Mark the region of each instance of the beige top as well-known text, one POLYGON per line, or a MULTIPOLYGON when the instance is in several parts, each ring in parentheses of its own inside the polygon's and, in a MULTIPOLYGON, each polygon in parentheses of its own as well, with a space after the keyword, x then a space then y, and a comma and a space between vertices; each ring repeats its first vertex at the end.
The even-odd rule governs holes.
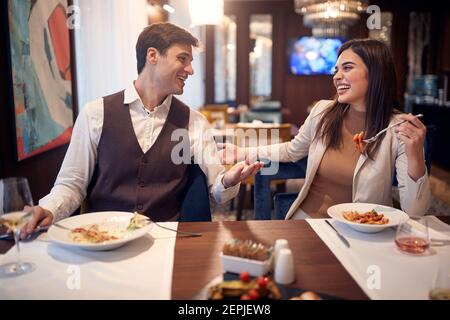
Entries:
POLYGON ((352 191, 353 175, 360 153, 356 149, 353 140, 354 134, 364 130, 365 112, 358 112, 352 108, 348 108, 343 123, 341 130, 343 142, 339 149, 335 149, 327 148, 321 161, 307 196, 299 208, 311 217, 316 218, 323 218, 328 217, 327 213, 327 209, 334 204, 352 202, 352 191))

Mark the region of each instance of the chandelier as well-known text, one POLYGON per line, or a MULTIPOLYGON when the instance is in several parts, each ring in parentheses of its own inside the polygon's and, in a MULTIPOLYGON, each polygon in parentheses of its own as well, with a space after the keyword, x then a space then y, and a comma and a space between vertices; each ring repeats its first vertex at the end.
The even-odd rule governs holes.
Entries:
POLYGON ((359 19, 359 15, 367 9, 367 0, 294 0, 295 10, 298 13, 303 15, 304 26, 312 27, 312 33, 314 37, 347 37, 349 27, 354 25, 359 19))

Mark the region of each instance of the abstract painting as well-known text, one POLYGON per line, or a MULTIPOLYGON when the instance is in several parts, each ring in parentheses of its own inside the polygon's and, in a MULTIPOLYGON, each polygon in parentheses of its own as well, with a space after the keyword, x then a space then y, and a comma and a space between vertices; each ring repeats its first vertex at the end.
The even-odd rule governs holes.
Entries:
POLYGON ((8 9, 12 77, 17 153, 19 161, 67 143, 70 139, 73 125, 73 90, 71 66, 71 45, 67 20, 67 0, 9 0, 8 9))

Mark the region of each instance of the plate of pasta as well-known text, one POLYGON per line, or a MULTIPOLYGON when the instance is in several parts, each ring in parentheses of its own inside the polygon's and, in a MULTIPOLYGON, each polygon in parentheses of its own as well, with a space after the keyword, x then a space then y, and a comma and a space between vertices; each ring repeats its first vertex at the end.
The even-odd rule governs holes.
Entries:
POLYGON ((95 251, 110 250, 117 248, 127 243, 143 236, 151 230, 152 224, 145 216, 135 213, 115 211, 107 211, 84 214, 68 218, 60 221, 49 228, 48 233, 49 238, 54 242, 61 245, 95 251))
POLYGON ((346 224, 353 229, 361 232, 370 233, 376 233, 390 227, 394 227, 398 225, 409 218, 407 214, 400 210, 387 206, 368 203, 345 203, 341 204, 335 205, 327 209, 328 215, 336 220, 346 224))

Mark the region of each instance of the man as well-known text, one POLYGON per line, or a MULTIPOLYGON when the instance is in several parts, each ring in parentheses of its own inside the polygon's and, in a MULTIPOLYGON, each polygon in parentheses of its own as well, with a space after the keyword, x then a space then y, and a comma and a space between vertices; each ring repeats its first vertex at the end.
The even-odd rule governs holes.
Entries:
POLYGON ((217 156, 214 139, 206 134, 209 127, 205 118, 198 112, 191 109, 171 95, 182 94, 186 79, 194 73, 192 66, 192 46, 198 47, 198 40, 185 30, 169 23, 159 23, 147 26, 139 36, 136 47, 138 78, 124 90, 89 103, 81 111, 75 124, 70 144, 55 184, 49 195, 39 201, 39 205, 34 207, 33 219, 22 229, 22 239, 31 233, 37 225, 46 226, 73 213, 87 195, 89 211, 105 211, 114 210, 142 212, 157 221, 176 220, 180 204, 177 199, 186 184, 188 164, 174 160, 174 150, 180 142, 171 140, 176 130, 186 130, 188 134, 188 160, 192 157, 206 175, 210 191, 218 202, 228 201, 237 194, 240 181, 256 173, 261 167, 260 163, 238 163, 226 173, 217 156), (205 150, 213 153, 208 156, 204 154, 205 150))

